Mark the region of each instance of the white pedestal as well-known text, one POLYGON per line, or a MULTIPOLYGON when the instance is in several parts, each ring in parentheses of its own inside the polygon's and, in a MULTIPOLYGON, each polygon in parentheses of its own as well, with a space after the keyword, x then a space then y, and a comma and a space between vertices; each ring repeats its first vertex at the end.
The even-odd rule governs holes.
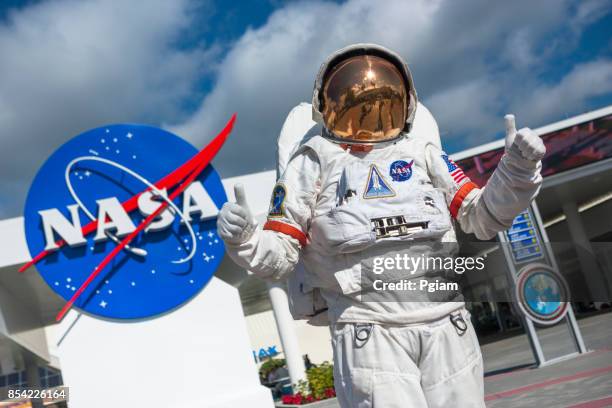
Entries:
MULTIPOLYGON (((132 323, 108 322, 82 315, 57 348, 65 385, 70 388, 69 408, 145 407, 158 408, 198 408, 273 407, 270 390, 260 385, 248 338, 245 321, 237 289, 214 277, 206 288, 186 305, 178 310, 156 319, 132 323)), ((58 333, 63 334, 78 315, 72 311, 64 320, 58 333)))

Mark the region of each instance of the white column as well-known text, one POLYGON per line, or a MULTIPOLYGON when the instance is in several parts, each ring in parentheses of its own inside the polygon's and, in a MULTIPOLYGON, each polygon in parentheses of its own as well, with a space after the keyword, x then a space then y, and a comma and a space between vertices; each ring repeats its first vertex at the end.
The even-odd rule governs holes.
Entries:
POLYGON ((596 305, 606 298, 605 284, 603 286, 603 277, 596 261, 594 252, 587 234, 584 228, 576 203, 569 201, 562 206, 566 219, 571 238, 576 247, 579 262, 592 298, 596 305))
POLYGON ((305 366, 300 352, 298 340, 294 325, 294 321, 289 309, 288 299, 287 294, 282 284, 277 282, 273 283, 268 282, 268 290, 281 342, 291 381, 292 384, 296 384, 301 380, 306 380, 305 366))

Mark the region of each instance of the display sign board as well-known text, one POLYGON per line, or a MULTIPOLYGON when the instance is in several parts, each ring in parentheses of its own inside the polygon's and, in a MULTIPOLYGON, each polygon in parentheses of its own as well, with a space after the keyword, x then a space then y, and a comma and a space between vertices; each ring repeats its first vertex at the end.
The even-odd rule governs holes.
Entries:
POLYGON ((526 329, 534 355, 538 365, 544 365, 566 357, 565 355, 548 358, 544 354, 542 345, 547 341, 538 334, 538 327, 552 326, 564 320, 568 323, 566 334, 572 338, 576 347, 577 353, 587 352, 569 302, 570 296, 570 290, 564 278, 558 273, 556 261, 548 241, 545 229, 542 226, 537 206, 534 201, 530 206, 517 216, 508 230, 498 234, 508 266, 508 276, 513 285, 515 302, 524 319, 526 329))
POLYGON ((527 208, 516 217, 509 229, 504 232, 505 240, 507 247, 506 253, 510 254, 509 260, 512 266, 515 289, 515 299, 519 308, 527 318, 540 325, 550 325, 558 322, 568 310, 566 303, 569 298, 569 290, 565 281, 554 268, 553 255, 544 244, 538 223, 532 208, 527 208))
POLYGON ((525 210, 516 217, 511 226, 506 232, 506 235, 510 244, 514 262, 518 264, 543 258, 543 249, 529 210, 525 210))

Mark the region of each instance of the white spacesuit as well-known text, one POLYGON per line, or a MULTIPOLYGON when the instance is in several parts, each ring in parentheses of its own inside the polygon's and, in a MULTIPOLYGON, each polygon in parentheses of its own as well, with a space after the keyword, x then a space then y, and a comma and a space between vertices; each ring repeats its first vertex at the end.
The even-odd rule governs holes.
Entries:
POLYGON ((454 224, 455 219, 464 231, 486 240, 507 228, 518 213, 528 206, 539 190, 541 162, 545 149, 541 139, 527 127, 516 132, 512 121, 507 122, 507 149, 485 188, 477 187, 442 150, 411 127, 418 105, 410 71, 398 55, 378 45, 356 44, 335 52, 322 66, 315 84, 312 107, 314 120, 319 124, 294 148, 273 190, 268 219, 263 228, 258 228, 249 212, 242 189, 236 191, 237 202, 224 205, 218 217, 218 231, 226 244, 227 252, 237 264, 266 279, 281 280, 291 274, 301 255, 307 287, 315 288, 327 306, 326 315, 331 327, 334 352, 334 377, 338 399, 342 407, 484 407, 482 358, 476 335, 459 292, 447 293, 444 300, 421 298, 401 302, 391 297, 382 301, 364 301, 360 294, 364 261, 380 255, 403 251, 415 256, 450 256, 456 251, 454 224))

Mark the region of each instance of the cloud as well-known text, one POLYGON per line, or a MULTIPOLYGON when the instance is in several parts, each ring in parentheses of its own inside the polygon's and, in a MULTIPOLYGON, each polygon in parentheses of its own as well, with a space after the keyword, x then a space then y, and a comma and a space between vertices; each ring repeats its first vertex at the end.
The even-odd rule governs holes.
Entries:
POLYGON ((503 116, 500 112, 514 113, 517 117, 517 125, 535 128, 567 117, 588 110, 591 99, 612 94, 612 59, 600 59, 577 65, 557 82, 548 85, 531 80, 517 86, 511 82, 512 77, 502 76, 498 82, 492 77, 468 82, 446 89, 427 98, 425 102, 436 115, 444 141, 458 137, 466 137, 467 142, 474 145, 488 141, 500 136, 504 128, 503 116))
POLYGON ((582 30, 604 14, 600 1, 577 4, 566 1, 526 1, 495 3, 484 1, 391 1, 382 3, 363 0, 354 0, 341 4, 304 2, 291 4, 273 13, 265 24, 256 30, 249 30, 239 39, 218 66, 216 85, 189 120, 174 125, 173 130, 202 146, 222 125, 233 112, 239 113, 235 131, 215 162, 222 175, 226 176, 273 168, 277 135, 286 114, 298 102, 310 99, 313 81, 320 64, 329 53, 345 45, 356 42, 376 42, 394 49, 407 60, 413 71, 418 93, 437 118, 450 151, 492 140, 503 131, 503 113, 515 112, 521 123, 536 126, 566 115, 580 113, 591 97, 606 92, 589 85, 564 94, 564 103, 555 103, 555 95, 579 86, 577 67, 569 73, 562 73, 556 83, 548 84, 547 79, 561 57, 567 60, 578 44, 582 30))
POLYGON ((106 123, 129 122, 158 123, 160 118, 179 121, 184 113, 180 104, 193 93, 193 85, 205 72, 206 62, 215 56, 214 48, 183 50, 175 47, 180 34, 190 26, 189 5, 186 1, 149 1, 146 8, 139 2, 93 0, 89 1, 49 1, 12 12, 0 25, 0 142, 2 147, 0 155, 0 182, 4 189, 0 198, 0 216, 19 214, 29 183, 38 167, 54 149, 69 138, 83 131, 106 123))
POLYGON ((455 138, 459 135, 471 135, 471 142, 475 144, 482 141, 483 133, 494 135, 498 130, 503 129, 503 119, 499 117, 498 112, 503 105, 501 91, 493 81, 484 78, 469 81, 436 93, 427 98, 425 102, 432 112, 436 112, 436 118, 439 124, 441 136, 443 143, 447 143, 450 139, 455 138))
POLYGON ((602 59, 577 65, 559 83, 552 85, 544 85, 537 87, 526 101, 526 107, 520 108, 526 118, 542 121, 559 119, 568 115, 567 113, 584 110, 588 103, 589 99, 612 93, 612 59, 602 59))
POLYGON ((0 216, 19 215, 27 187, 37 168, 58 145, 77 133, 106 123, 147 122, 170 128, 200 147, 216 134, 233 112, 239 113, 235 130, 214 163, 223 177, 274 168, 277 133, 288 111, 300 101, 309 100, 316 71, 326 56, 337 49, 353 42, 377 42, 397 51, 407 60, 413 72, 419 95, 438 119, 448 150, 452 151, 491 140, 503 131, 502 117, 505 112, 516 112, 519 124, 535 126, 592 108, 590 100, 598 96, 610 96, 609 61, 598 55, 588 62, 575 57, 582 33, 608 11, 604 1, 528 0, 494 3, 484 0, 426 0, 374 2, 370 0, 350 0, 340 4, 318 1, 285 3, 256 28, 249 28, 231 44, 205 44, 193 34, 209 31, 201 29, 210 8, 191 0, 133 2, 114 0, 55 0, 32 5, 10 14, 0 25, 0 143, 0 180, 5 192, 0 194, 0 216), (205 96, 199 95, 203 77, 210 79, 205 96), (587 80, 596 77, 607 85, 595 86, 587 80), (185 43, 196 45, 185 49, 185 43))

